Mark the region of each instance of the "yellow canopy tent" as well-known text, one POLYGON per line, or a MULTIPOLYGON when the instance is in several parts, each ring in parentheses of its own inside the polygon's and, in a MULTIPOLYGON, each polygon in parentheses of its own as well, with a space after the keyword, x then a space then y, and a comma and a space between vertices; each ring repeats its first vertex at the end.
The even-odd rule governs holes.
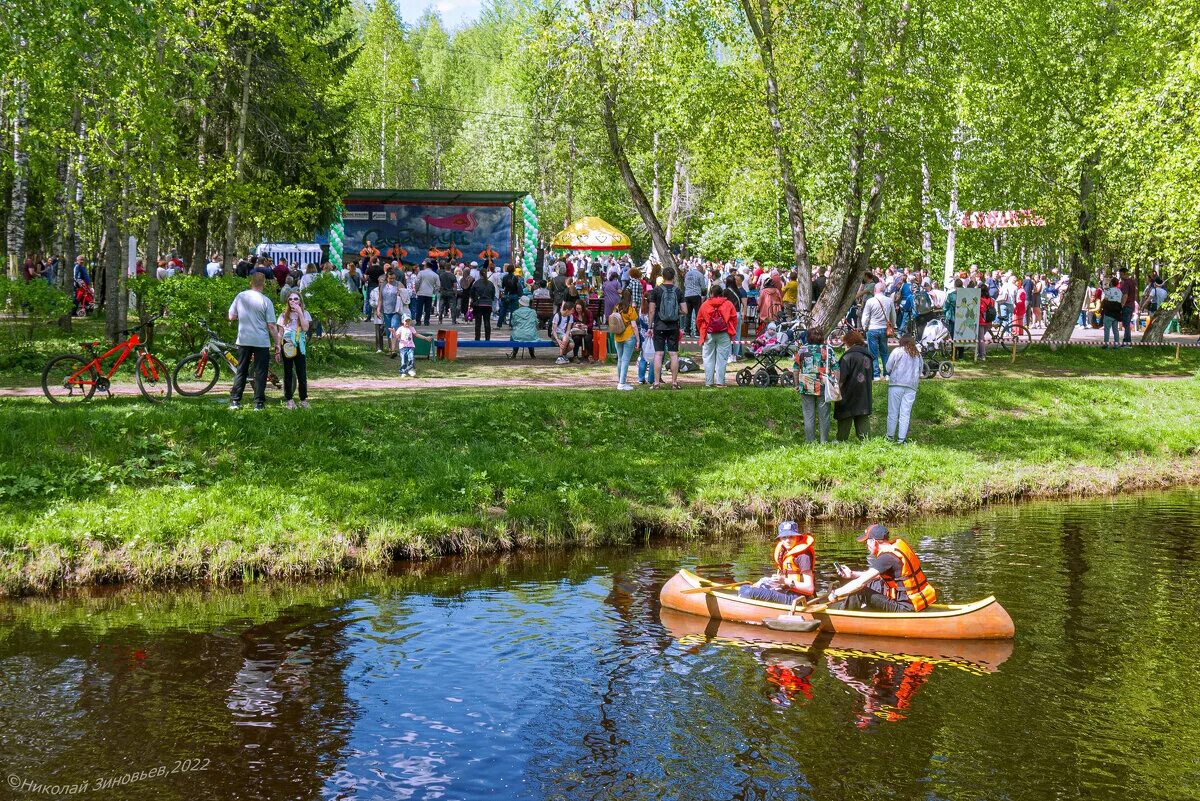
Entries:
POLYGON ((558 250, 599 251, 621 251, 630 249, 631 243, 628 236, 598 217, 583 217, 570 224, 551 241, 551 249, 558 250))

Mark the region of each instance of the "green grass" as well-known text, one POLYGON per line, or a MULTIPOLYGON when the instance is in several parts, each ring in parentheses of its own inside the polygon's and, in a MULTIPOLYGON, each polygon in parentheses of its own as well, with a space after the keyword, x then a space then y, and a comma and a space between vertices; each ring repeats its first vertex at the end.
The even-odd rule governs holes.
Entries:
POLYGON ((1071 345, 1053 350, 1048 346, 1034 344, 1012 361, 1010 353, 994 348, 985 363, 977 365, 972 361, 970 351, 967 359, 957 363, 957 374, 967 377, 992 376, 1140 376, 1179 376, 1194 375, 1200 372, 1200 348, 1184 346, 1180 348, 1180 359, 1175 358, 1174 344, 1116 349, 1105 349, 1092 345, 1071 345))
MULTIPOLYGON (((11 594, 100 582, 233 581, 256 576, 308 576, 381 566, 396 558, 562 543, 625 543, 652 533, 709 535, 783 516, 891 516, 965 508, 1024 497, 1087 494, 1182 483, 1200 476, 1200 382, 1111 379, 985 379, 923 383, 915 408, 914 445, 896 449, 878 438, 863 444, 804 446, 798 397, 786 390, 659 393, 600 390, 427 390, 394 394, 320 395, 309 411, 229 412, 213 399, 151 407, 130 398, 66 409, 39 400, 0 399, 0 589, 11 594)), ((876 433, 884 421, 885 391, 876 392, 876 433)))

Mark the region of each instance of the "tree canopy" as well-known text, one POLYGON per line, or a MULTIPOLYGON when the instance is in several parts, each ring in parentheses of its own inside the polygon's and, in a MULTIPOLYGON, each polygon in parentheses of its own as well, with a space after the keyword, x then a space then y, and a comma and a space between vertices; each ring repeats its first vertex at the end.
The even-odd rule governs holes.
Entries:
MULTIPOLYGON (((449 31, 435 12, 403 20, 391 0, 282 0, 272 3, 13 0, 0 41, 0 195, 10 267, 31 250, 120 262, 116 240, 135 233, 148 260, 173 249, 196 271, 213 251, 227 261, 260 239, 309 239, 335 218, 340 197, 351 187, 524 190, 534 195, 547 235, 573 217, 594 213, 629 231, 642 252, 678 249, 707 256, 829 268, 851 278, 874 265, 940 265, 952 192, 961 210, 1033 209, 1048 221, 1045 227, 960 232, 956 263, 1089 274, 1118 263, 1183 277, 1196 270, 1200 214, 1197 210, 1200 11, 1184 0, 982 0, 969 4, 950 0, 675 0, 490 0, 476 22, 449 31)), ((836 315, 847 299, 830 295, 817 317, 836 315)))

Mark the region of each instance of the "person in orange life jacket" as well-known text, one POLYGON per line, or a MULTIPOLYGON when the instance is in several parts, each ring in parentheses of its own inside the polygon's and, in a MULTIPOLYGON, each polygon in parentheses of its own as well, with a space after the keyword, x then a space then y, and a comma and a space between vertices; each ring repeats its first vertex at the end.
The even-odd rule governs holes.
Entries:
POLYGON ((788 651, 781 652, 768 650, 761 655, 766 664, 765 675, 767 682, 778 687, 779 692, 772 692, 769 700, 774 704, 783 706, 790 705, 796 698, 798 694, 811 701, 813 697, 813 690, 811 678, 815 665, 809 655, 788 651))
POLYGON ((905 718, 916 694, 927 681, 934 668, 933 664, 919 660, 912 661, 902 669, 898 664, 862 658, 835 659, 831 656, 828 660, 828 673, 859 693, 863 700, 862 710, 855 715, 856 728, 866 728, 877 720, 896 722, 905 718))
POLYGON ((801 533, 794 521, 785 521, 779 524, 774 553, 774 561, 777 567, 777 574, 760 580, 753 585, 739 588, 739 595, 745 598, 790 604, 801 596, 811 597, 815 595, 814 567, 815 563, 814 539, 811 534, 801 533))
POLYGON ((844 609, 864 608, 893 612, 921 612, 936 601, 937 593, 926 579, 917 556, 903 539, 892 540, 888 529, 883 524, 876 524, 867 528, 858 541, 866 543, 869 556, 867 571, 853 571, 842 566, 838 575, 849 582, 831 591, 828 596, 831 603, 846 598, 844 609))

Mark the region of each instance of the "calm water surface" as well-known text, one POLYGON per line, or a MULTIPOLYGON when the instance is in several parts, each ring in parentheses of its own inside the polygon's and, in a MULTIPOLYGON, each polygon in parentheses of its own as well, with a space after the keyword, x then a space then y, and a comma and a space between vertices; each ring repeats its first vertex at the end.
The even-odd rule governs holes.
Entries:
MULTIPOLYGON (((254 587, 238 592, 121 593, 68 600, 32 600, 0 606, 0 798, 52 798, 32 785, 90 786, 72 797, 180 799, 1003 799, 1187 799, 1200 797, 1200 564, 1200 495, 1186 492, 1121 500, 1026 506, 899 527, 918 549, 943 597, 961 602, 996 593, 1017 623, 1016 642, 989 646, 827 640, 763 641, 765 633, 660 611, 657 590, 681 564, 716 576, 753 577, 767 570, 769 539, 709 545, 679 544, 623 552, 586 551, 428 564, 388 575, 306 586, 254 587)), ((862 552, 850 527, 822 526, 819 570, 829 579, 832 558, 861 566, 862 552)))

